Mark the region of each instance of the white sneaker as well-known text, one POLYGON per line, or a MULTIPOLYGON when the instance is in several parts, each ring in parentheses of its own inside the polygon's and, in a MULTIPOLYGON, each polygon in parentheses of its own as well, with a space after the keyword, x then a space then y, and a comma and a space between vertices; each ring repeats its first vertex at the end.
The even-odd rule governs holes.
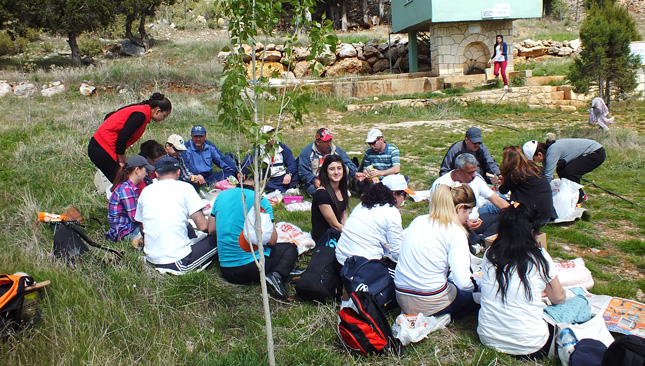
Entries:
POLYGON ((503 89, 505 90, 509 89, 508 86, 509 85, 504 85, 503 89))

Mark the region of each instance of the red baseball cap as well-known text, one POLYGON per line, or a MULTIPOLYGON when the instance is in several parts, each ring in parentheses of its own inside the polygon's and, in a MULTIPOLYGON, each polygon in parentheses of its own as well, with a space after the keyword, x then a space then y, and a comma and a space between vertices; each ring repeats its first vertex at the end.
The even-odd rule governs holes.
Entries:
POLYGON ((325 128, 322 128, 318 130, 316 134, 316 139, 319 139, 323 141, 328 141, 332 139, 334 137, 333 136, 329 130, 325 128))

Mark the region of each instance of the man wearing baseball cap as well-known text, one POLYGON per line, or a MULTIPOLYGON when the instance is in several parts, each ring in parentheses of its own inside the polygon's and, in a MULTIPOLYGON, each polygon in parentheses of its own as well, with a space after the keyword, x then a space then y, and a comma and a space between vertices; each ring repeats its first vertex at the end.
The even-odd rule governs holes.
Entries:
POLYGON ((194 270, 201 270, 210 264, 217 253, 217 244, 214 237, 207 237, 194 244, 190 240, 187 217, 191 217, 199 231, 208 232, 208 221, 202 211, 205 206, 199 195, 190 185, 178 180, 180 173, 179 162, 174 158, 167 156, 159 159, 155 165, 158 181, 148 187, 142 192, 138 202, 135 219, 142 223, 142 230, 144 234, 144 251, 147 261, 153 265, 158 272, 181 275, 194 270))
POLYGON ((365 152, 363 160, 363 171, 367 178, 372 178, 372 180, 377 181, 387 176, 400 173, 400 156, 399 149, 393 144, 384 141, 383 133, 378 129, 374 128, 369 130, 365 141, 369 146, 365 152))
POLYGON ((465 139, 452 145, 447 152, 441 164, 439 175, 441 176, 455 169, 455 160, 458 155, 465 153, 473 154, 479 163, 477 173, 482 176, 488 184, 494 184, 498 181, 497 177, 501 174, 499 167, 490 153, 489 149, 485 146, 483 142, 481 130, 476 127, 471 127, 466 131, 465 139))
POLYGON ((329 130, 325 128, 320 128, 316 133, 314 142, 302 149, 298 159, 298 174, 300 182, 303 184, 308 194, 312 196, 321 183, 318 177, 319 169, 323 164, 325 156, 330 155, 337 155, 341 157, 345 166, 349 168, 349 176, 361 182, 365 178, 365 174, 358 171, 356 166, 342 149, 332 143, 333 136, 329 130))
POLYGON ((204 185, 206 183, 204 179, 201 175, 197 174, 197 175, 192 174, 186 165, 181 153, 182 152, 187 150, 184 141, 183 137, 177 134, 171 134, 168 139, 165 148, 168 155, 178 160, 180 168, 180 175, 179 180, 190 183, 197 189, 198 189, 200 185, 204 185))
POLYGON ((191 140, 185 142, 186 150, 181 152, 183 158, 190 172, 195 175, 201 175, 207 184, 212 184, 222 180, 230 176, 236 176, 237 169, 234 162, 223 154, 211 141, 206 140, 206 130, 204 126, 196 125, 191 128, 191 140), (213 172, 213 163, 222 170, 218 172, 213 172))

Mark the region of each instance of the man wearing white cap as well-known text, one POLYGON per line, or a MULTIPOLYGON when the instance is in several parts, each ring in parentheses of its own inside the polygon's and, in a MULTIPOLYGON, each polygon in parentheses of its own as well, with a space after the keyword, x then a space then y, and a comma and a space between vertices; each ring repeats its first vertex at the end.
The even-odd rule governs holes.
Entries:
POLYGON ((397 261, 403 238, 403 231, 399 209, 407 194, 415 194, 408 187, 404 176, 399 174, 386 176, 382 181, 371 186, 361 197, 361 204, 356 206, 344 225, 342 233, 335 251, 337 261, 343 265, 348 257, 359 256, 369 259, 380 259, 387 255, 397 261))
POLYGON ((363 170, 367 178, 385 177, 386 176, 400 173, 400 156, 399 149, 393 144, 385 142, 382 133, 379 129, 373 128, 368 133, 365 141, 370 147, 366 149, 363 161, 363 170))
POLYGON ((181 152, 187 150, 184 143, 184 139, 180 135, 176 134, 171 134, 168 139, 165 147, 168 155, 178 160, 180 168, 180 175, 179 180, 190 183, 197 189, 201 185, 206 183, 202 175, 198 174, 194 175, 190 172, 183 159, 181 152))

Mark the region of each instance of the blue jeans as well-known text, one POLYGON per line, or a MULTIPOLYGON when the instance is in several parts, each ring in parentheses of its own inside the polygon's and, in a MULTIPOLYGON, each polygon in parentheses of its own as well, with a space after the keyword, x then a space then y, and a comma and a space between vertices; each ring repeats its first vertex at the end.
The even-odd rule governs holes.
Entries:
MULTIPOLYGON (((478 209, 479 214, 480 213, 496 213, 500 212, 499 208, 498 208, 490 202, 488 202, 478 209)), ((502 198, 502 199, 507 200, 507 198, 499 192, 495 192, 495 194, 496 194, 502 198)))

